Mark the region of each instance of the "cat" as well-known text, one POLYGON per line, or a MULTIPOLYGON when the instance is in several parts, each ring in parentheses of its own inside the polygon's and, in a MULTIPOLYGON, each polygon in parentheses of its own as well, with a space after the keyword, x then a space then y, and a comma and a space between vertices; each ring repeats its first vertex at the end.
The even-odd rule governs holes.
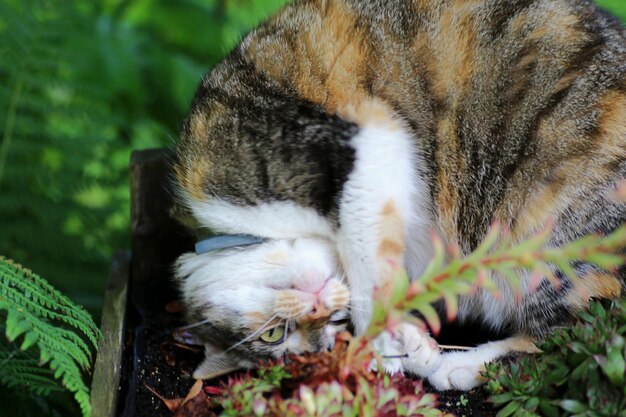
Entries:
MULTIPOLYGON (((333 348, 335 334, 349 328, 362 335, 371 320, 371 302, 375 287, 383 296, 390 286, 392 263, 404 265, 412 277, 419 277, 433 254, 431 231, 469 254, 480 242, 495 219, 510 229, 511 242, 523 240, 554 223, 549 245, 558 246, 593 232, 608 233, 625 223, 626 205, 610 198, 611 191, 626 175, 626 33, 617 21, 586 0, 301 0, 289 5, 243 38, 240 44, 202 79, 180 133, 174 165, 177 196, 199 228, 241 240, 228 244, 219 238, 203 242, 210 247, 182 255, 175 264, 175 274, 189 312, 190 325, 206 346, 206 358, 193 375, 207 379, 236 369, 254 367, 259 360, 333 348)), ((523 298, 517 302, 511 285, 495 276, 501 297, 482 290, 459 299, 459 320, 475 320, 515 336, 464 352, 442 353, 431 336, 408 322, 380 335, 373 345, 387 358, 382 365, 386 370, 424 376, 438 389, 469 389, 480 383, 484 363, 512 351, 534 351, 533 340, 566 323, 593 298, 616 298, 625 293, 626 269, 611 274, 580 262, 574 266, 581 279, 574 282, 556 269, 559 286, 544 281, 533 291, 527 273, 521 272, 523 298)))

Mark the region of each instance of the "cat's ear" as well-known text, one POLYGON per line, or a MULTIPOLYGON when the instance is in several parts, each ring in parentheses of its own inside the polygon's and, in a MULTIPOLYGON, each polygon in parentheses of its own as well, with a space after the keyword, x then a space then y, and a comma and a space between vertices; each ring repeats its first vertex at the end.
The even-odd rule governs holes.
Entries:
POLYGON ((196 369, 193 374, 194 379, 203 379, 203 380, 215 378, 243 368, 235 360, 223 352, 216 349, 210 346, 205 346, 205 358, 201 364, 196 369))

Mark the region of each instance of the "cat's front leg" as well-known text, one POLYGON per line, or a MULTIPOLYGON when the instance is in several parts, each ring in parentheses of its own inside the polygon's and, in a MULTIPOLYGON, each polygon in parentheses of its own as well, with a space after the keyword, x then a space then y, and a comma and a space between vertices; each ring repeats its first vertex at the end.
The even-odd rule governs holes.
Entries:
POLYGON ((415 188, 415 156, 414 141, 409 131, 387 106, 377 100, 344 109, 341 115, 358 124, 359 130, 350 143, 355 150, 355 159, 353 168, 342 189, 339 214, 339 227, 337 235, 337 245, 340 258, 351 292, 352 321, 357 334, 362 334, 370 323, 374 290, 382 297, 392 289, 392 271, 403 264, 406 236, 411 219, 413 206, 412 200, 415 188))
POLYGON ((485 365, 488 363, 515 352, 520 353, 536 353, 540 351, 529 337, 511 337, 503 340, 483 344, 469 351, 458 351, 442 354, 440 365, 426 375, 418 374, 422 376, 426 376, 431 385, 440 391, 449 390, 469 390, 485 382, 485 378, 480 374, 485 371, 485 365))
MULTIPOLYGON (((383 300, 388 299, 393 286, 393 275, 404 263, 408 232, 415 230, 414 223, 425 224, 427 215, 423 213, 428 194, 423 181, 418 174, 419 156, 415 148, 416 142, 407 127, 382 103, 374 101, 349 110, 348 117, 359 125, 360 130, 350 143, 356 151, 354 168, 343 187, 341 200, 337 241, 341 262, 351 290, 351 317, 357 335, 364 333, 371 321, 372 301, 375 296, 383 300)), ((382 366, 391 373, 401 371, 404 365, 401 357, 407 353, 402 341, 402 331, 384 331, 374 342, 374 348, 386 359, 382 366)), ((406 336, 411 332, 415 333, 411 340, 413 348, 417 349, 414 342, 421 337, 429 346, 433 344, 429 336, 418 329, 405 323, 402 328, 406 336)), ((420 353, 411 368, 429 368, 438 354, 436 343, 434 348, 430 349, 433 359, 428 365, 420 362, 425 359, 420 353)))

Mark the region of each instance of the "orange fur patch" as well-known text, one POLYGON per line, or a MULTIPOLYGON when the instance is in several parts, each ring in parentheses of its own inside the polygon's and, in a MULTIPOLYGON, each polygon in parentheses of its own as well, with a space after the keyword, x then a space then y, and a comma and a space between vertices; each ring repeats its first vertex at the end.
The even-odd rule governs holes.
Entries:
POLYGON ((397 267, 401 267, 403 263, 403 256, 405 248, 405 221, 398 211, 393 201, 388 201, 384 206, 380 214, 380 233, 381 239, 378 247, 377 254, 381 268, 381 275, 378 288, 381 297, 387 297, 393 289, 392 273, 397 267))
POLYGON ((586 306, 591 298, 615 299, 621 297, 622 287, 620 281, 615 276, 605 273, 589 274, 574 281, 574 288, 569 292, 568 299, 573 305, 586 306))
POLYGON ((194 199, 201 200, 206 197, 204 189, 205 179, 210 175, 211 165, 206 159, 201 159, 193 163, 190 168, 185 179, 187 181, 183 185, 194 199))
POLYGON ((459 157, 460 151, 458 141, 452 121, 448 118, 443 118, 438 127, 439 145, 436 151, 435 157, 440 168, 437 178, 438 186, 438 192, 436 199, 437 203, 439 226, 446 239, 451 242, 458 242, 457 220, 458 202, 458 183, 455 179, 457 173, 465 171, 465 164, 463 159, 459 157))
POLYGON ((366 30, 358 25, 354 13, 342 2, 313 2, 298 10, 298 18, 309 22, 306 32, 290 28, 283 31, 276 37, 271 36, 266 40, 262 39, 263 33, 255 33, 246 54, 253 60, 257 68, 283 83, 293 86, 304 99, 322 105, 330 113, 335 113, 337 108, 353 103, 358 103, 367 96, 362 85, 363 75, 368 67, 366 62, 369 52, 366 30))
POLYGON ((457 0, 452 8, 445 10, 440 17, 438 35, 435 43, 438 47, 436 54, 437 58, 436 65, 436 78, 432 88, 438 97, 449 97, 453 102, 468 86, 475 69, 476 59, 476 29, 473 24, 474 20, 475 6, 482 1, 457 0))
POLYGON ((584 37, 578 28, 579 22, 578 17, 564 8, 564 10, 556 10, 551 13, 547 13, 542 16, 542 24, 538 25, 534 30, 529 33, 528 39, 532 41, 541 41, 552 40, 565 45, 573 45, 580 44, 584 37))
MULTIPOLYGON (((545 119, 540 122, 537 134, 542 140, 541 145, 543 149, 562 149, 559 154, 540 156, 541 160, 545 160, 550 171, 544 173, 545 179, 542 184, 536 185, 517 214, 513 235, 518 238, 527 237, 539 228, 543 227, 548 220, 557 216, 567 208, 575 209, 577 205, 585 204, 579 197, 578 190, 591 185, 606 183, 613 174, 609 168, 614 162, 622 160, 626 154, 626 94, 615 91, 608 91, 595 107, 600 111, 598 130, 593 137, 578 136, 575 118, 565 120, 545 119), (575 156, 568 156, 568 148, 575 156)), ((568 77, 564 77, 554 88, 558 88, 571 81, 568 77)))
POLYGON ((380 225, 382 238, 379 244, 378 253, 381 256, 388 256, 393 258, 401 256, 404 250, 405 230, 405 221, 398 211, 393 201, 388 201, 383 208, 380 214, 381 216, 381 220, 380 225))
POLYGON ((269 318, 267 315, 261 312, 249 312, 245 314, 246 318, 251 324, 251 330, 255 330, 266 323, 269 318))
POLYGON ((603 111, 600 119, 599 126, 600 134, 602 139, 599 143, 600 148, 602 149, 601 154, 608 155, 616 160, 623 159, 626 153, 626 95, 621 92, 611 91, 604 96, 599 106, 603 111))

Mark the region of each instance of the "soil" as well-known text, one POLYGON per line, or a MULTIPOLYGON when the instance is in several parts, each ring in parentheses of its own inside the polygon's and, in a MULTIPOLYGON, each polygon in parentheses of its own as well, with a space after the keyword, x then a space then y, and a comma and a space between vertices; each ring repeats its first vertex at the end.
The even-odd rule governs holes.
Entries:
POLYGON ((124 348, 124 361, 122 374, 128 377, 122 381, 121 389, 126 391, 125 401, 121 402, 118 412, 120 417, 172 417, 171 413, 162 400, 157 397, 150 389, 168 399, 185 397, 195 381, 191 375, 196 366, 203 357, 203 352, 198 348, 189 347, 178 344, 172 337, 173 330, 185 324, 181 314, 172 314, 164 311, 146 317, 142 324, 134 329, 129 329, 127 333, 127 342, 124 348))
MULTIPOLYGON (((129 323, 124 351, 121 391, 118 417, 171 417, 172 413, 157 394, 166 399, 184 398, 194 383, 192 372, 204 355, 200 347, 188 346, 177 342, 173 337, 173 331, 185 324, 182 312, 167 312, 164 304, 160 311, 141 314, 139 308, 132 312, 129 323)), ((490 417, 495 415, 495 411, 487 401, 488 394, 480 388, 468 392, 448 391, 439 394, 439 408, 460 417, 490 417)), ((449 326, 442 331, 440 343, 453 344, 461 338, 467 341, 469 335, 482 335, 474 338, 477 344, 489 335, 483 331, 472 328, 462 329, 456 326, 449 326)), ((216 381, 210 381, 204 385, 216 385, 216 381)), ((427 391, 437 392, 426 384, 427 391)), ((173 304, 169 300, 170 311, 173 304)))
MULTIPOLYGON (((491 417, 495 416, 496 412, 491 405, 491 403, 487 402, 488 394, 484 389, 479 387, 468 392, 454 391, 447 391, 438 393, 439 397, 439 409, 453 414, 458 417, 491 417)), ((425 384, 425 388, 433 392, 437 391, 425 384)))

